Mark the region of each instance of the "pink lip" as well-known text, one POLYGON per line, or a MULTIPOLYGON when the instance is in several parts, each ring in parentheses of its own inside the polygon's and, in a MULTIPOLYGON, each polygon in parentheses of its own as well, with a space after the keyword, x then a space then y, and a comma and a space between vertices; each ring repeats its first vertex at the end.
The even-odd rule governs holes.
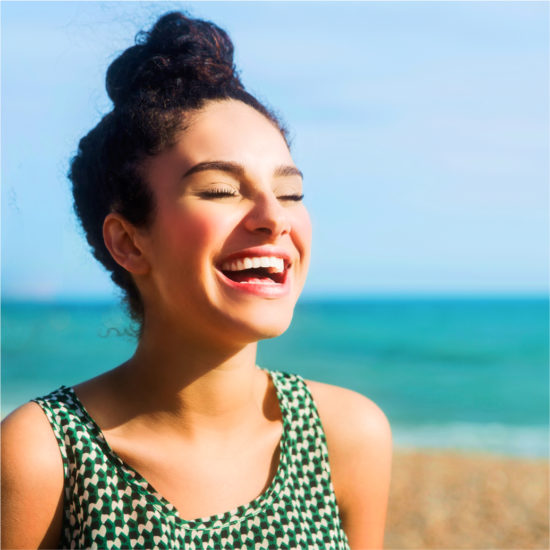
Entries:
POLYGON ((280 298, 289 294, 291 286, 289 274, 290 262, 290 255, 285 251, 280 248, 269 246, 263 246, 248 248, 229 255, 216 264, 219 266, 226 262, 248 257, 272 256, 281 258, 285 260, 285 270, 283 283, 262 284, 248 283, 240 283, 228 278, 219 268, 215 269, 223 284, 232 289, 252 295, 260 297, 273 299, 280 298))
POLYGON ((280 298, 289 294, 290 290, 290 277, 288 277, 288 273, 285 273, 285 278, 283 283, 279 284, 274 283, 270 284, 238 283, 226 277, 221 271, 216 270, 220 278, 224 284, 232 289, 260 297, 267 298, 280 298))

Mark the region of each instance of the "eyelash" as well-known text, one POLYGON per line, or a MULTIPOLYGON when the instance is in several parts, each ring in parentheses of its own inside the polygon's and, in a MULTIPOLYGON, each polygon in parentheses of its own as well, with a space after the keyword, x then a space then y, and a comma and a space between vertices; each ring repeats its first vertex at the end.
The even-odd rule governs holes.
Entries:
POLYGON ((279 196, 278 199, 280 200, 289 201, 293 201, 298 202, 303 200, 304 196, 303 194, 297 195, 299 194, 294 194, 296 195, 289 195, 279 196))
POLYGON ((204 198, 215 198, 230 197, 237 196, 237 192, 232 190, 226 189, 217 189, 215 188, 210 190, 201 192, 200 196, 204 198))
MULTIPOLYGON (((234 191, 225 189, 212 189, 201 193, 200 196, 204 198, 215 198, 232 197, 237 196, 238 193, 234 191)), ((303 194, 295 194, 291 195, 278 196, 278 200, 299 202, 303 200, 304 196, 303 194)))

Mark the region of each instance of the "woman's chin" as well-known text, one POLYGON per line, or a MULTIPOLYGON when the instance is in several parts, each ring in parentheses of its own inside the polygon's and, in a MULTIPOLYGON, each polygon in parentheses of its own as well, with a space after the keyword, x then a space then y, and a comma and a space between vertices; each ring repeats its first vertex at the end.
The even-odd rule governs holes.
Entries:
POLYGON ((292 320, 293 315, 293 311, 283 311, 251 312, 245 318, 237 319, 233 318, 234 326, 246 335, 245 339, 251 342, 256 341, 273 338, 281 335, 287 330, 292 320))

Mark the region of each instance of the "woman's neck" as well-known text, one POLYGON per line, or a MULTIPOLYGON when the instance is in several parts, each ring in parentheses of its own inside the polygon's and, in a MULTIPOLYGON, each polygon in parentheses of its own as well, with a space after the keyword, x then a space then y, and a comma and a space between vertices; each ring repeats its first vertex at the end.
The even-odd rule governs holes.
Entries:
POLYGON ((142 416, 144 421, 161 420, 184 430, 188 435, 205 430, 227 432, 240 427, 249 419, 261 413, 267 385, 267 376, 256 367, 256 354, 257 344, 253 343, 232 349, 221 348, 207 343, 199 344, 196 340, 192 342, 184 337, 165 334, 160 338, 153 338, 145 331, 132 358, 113 372, 115 385, 122 395, 131 396, 130 406, 134 409, 133 414, 142 416))

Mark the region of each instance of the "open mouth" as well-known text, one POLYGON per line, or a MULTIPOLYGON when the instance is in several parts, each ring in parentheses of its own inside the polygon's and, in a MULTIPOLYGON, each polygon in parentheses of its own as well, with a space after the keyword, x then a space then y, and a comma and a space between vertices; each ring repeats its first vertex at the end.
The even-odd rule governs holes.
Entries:
POLYGON ((247 257, 236 260, 226 262, 221 266, 221 270, 224 275, 231 280, 237 283, 271 285, 281 285, 285 283, 287 272, 290 266, 284 259, 277 257, 269 257, 247 257))

